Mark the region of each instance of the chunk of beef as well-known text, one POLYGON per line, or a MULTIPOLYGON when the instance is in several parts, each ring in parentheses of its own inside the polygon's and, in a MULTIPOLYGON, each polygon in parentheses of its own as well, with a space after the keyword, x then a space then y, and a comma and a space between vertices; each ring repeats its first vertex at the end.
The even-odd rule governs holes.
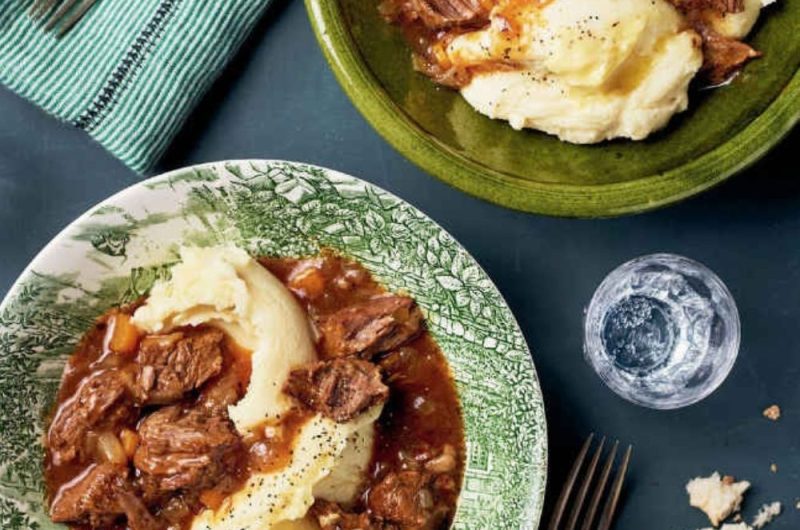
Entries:
POLYGON ((684 14, 688 22, 702 36, 704 61, 702 69, 710 85, 717 85, 725 82, 734 74, 743 67, 746 62, 761 55, 760 53, 744 42, 722 35, 713 29, 713 19, 718 16, 740 12, 744 10, 744 0, 671 0, 674 5, 684 14))
POLYGON ((411 0, 411 4, 427 27, 431 29, 443 29, 447 28, 482 25, 488 22, 489 10, 486 6, 492 3, 479 0, 411 0))
POLYGON ((699 12, 708 10, 720 14, 738 13, 744 11, 744 0, 671 0, 673 4, 680 10, 686 13, 691 12, 699 12))
POLYGON ((228 371, 221 376, 210 382, 204 387, 199 400, 204 406, 210 409, 218 411, 226 411, 227 407, 236 403, 243 397, 246 392, 246 388, 238 374, 233 371, 228 371))
POLYGON ((136 383, 137 400, 149 404, 166 404, 180 400, 185 393, 198 388, 221 371, 223 358, 221 346, 224 336, 222 332, 215 329, 207 328, 186 333, 180 332, 163 335, 151 335, 141 341, 136 359, 139 368, 136 383))
POLYGON ((385 525, 371 520, 367 513, 350 513, 345 511, 337 504, 325 501, 317 500, 310 510, 311 515, 319 524, 321 530, 385 530, 385 525))
POLYGON ((432 529, 437 527, 442 521, 446 515, 441 506, 437 506, 430 488, 431 475, 416 471, 402 471, 389 473, 369 491, 367 504, 372 515, 377 519, 397 524, 403 528, 412 529, 432 529))
POLYGON ((437 30, 458 27, 477 27, 488 23, 492 0, 387 0, 381 7, 382 12, 392 21, 398 22, 419 20, 429 29, 437 30))
POLYGON ((93 528, 108 527, 123 514, 127 517, 129 527, 133 530, 157 530, 159 526, 142 502, 132 493, 131 486, 127 478, 128 470, 127 466, 118 466, 110 464, 100 464, 89 467, 83 473, 61 488, 50 505, 50 516, 54 522, 66 522, 87 523, 93 528))
POLYGON ((703 68, 706 76, 711 84, 719 84, 725 82, 747 62, 752 59, 762 55, 746 43, 721 35, 702 22, 694 26, 703 38, 704 63, 703 68))
POLYGON ((194 489, 206 489, 214 486, 227 471, 236 466, 241 442, 233 424, 226 415, 203 407, 198 407, 186 410, 178 406, 169 406, 156 411, 141 422, 138 428, 139 444, 133 458, 134 464, 141 473, 141 485, 147 499, 159 498, 163 494, 177 490, 194 489))
POLYGON ((54 498, 50 507, 50 516, 54 522, 65 522, 90 521, 93 526, 97 526, 102 522, 112 520, 122 513, 121 508, 117 501, 118 494, 125 489, 127 480, 127 467, 108 464, 92 465, 83 473, 62 487, 54 498))
POLYGON ((376 354, 394 349, 412 338, 420 332, 422 327, 422 314, 415 302, 409 297, 393 295, 386 295, 373 298, 344 308, 332 314, 319 318, 318 327, 321 334, 323 352, 331 357, 343 357, 357 354, 367 360, 376 354))
POLYGON ((307 407, 339 422, 346 422, 356 417, 373 406, 386 401, 389 395, 389 389, 381 380, 381 374, 377 367, 369 362, 354 358, 348 358, 317 362, 291 371, 283 392, 297 399, 307 407))
POLYGON ((49 428, 46 445, 51 454, 53 464, 58 466, 86 455, 87 432, 97 427, 120 425, 130 418, 133 412, 128 393, 129 378, 122 372, 115 369, 94 373, 81 382, 74 395, 64 402, 57 412, 49 428))
POLYGON ((121 508, 126 515, 128 528, 131 530, 159 530, 163 529, 165 525, 159 523, 150 513, 145 505, 140 498, 129 490, 125 490, 120 494, 118 502, 121 508))

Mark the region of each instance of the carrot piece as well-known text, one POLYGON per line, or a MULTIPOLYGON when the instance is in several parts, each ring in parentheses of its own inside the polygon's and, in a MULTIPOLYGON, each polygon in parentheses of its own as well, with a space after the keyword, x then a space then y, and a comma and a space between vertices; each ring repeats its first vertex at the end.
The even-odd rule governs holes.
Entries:
POLYGON ((317 298, 323 293, 325 286, 325 278, 321 270, 316 267, 307 267, 293 274, 289 280, 289 286, 291 290, 301 295, 311 299, 317 298))
POLYGON ((138 329, 131 321, 131 316, 125 313, 117 313, 110 318, 108 330, 106 338, 107 348, 116 353, 124 355, 129 355, 134 353, 139 345, 140 333, 138 329))
POLYGON ((226 496, 218 490, 215 489, 203 490, 199 495, 199 500, 208 508, 215 511, 220 507, 225 500, 226 496))

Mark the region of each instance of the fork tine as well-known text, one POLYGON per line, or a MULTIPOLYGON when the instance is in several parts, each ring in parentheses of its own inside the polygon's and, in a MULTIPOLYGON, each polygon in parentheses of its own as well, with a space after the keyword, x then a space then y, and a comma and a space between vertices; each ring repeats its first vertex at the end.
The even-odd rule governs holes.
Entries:
POLYGON ((602 495, 604 491, 614 463, 619 444, 619 441, 615 441, 610 453, 605 461, 604 466, 597 484, 588 509, 584 517, 584 522, 580 530, 590 530, 591 525, 594 520, 602 495))
POLYGON ((591 460, 587 469, 582 483, 580 487, 567 523, 566 530, 573 530, 576 524, 582 508, 590 485, 594 477, 598 462, 602 453, 606 439, 604 436, 600 442, 591 460))
POLYGON ((67 18, 61 26, 58 33, 58 37, 60 37, 67 33, 83 16, 94 4, 98 0, 83 0, 78 9, 67 18))
POLYGON ((64 0, 55 13, 50 16, 45 26, 45 31, 50 31, 58 24, 59 20, 77 4, 78 0, 64 0))
POLYGON ((591 433, 584 443, 572 467, 562 490, 556 503, 553 515, 548 526, 548 530, 556 530, 565 511, 566 505, 577 477, 595 434, 591 433))
POLYGON ((631 457, 633 447, 629 445, 627 449, 621 465, 617 472, 611 489, 611 493, 607 500, 598 526, 598 530, 609 530, 620 495, 624 480, 631 457))
POLYGON ((32 6, 29 11, 29 15, 33 20, 37 20, 41 19, 44 15, 51 11, 53 8, 60 0, 36 0, 32 6))

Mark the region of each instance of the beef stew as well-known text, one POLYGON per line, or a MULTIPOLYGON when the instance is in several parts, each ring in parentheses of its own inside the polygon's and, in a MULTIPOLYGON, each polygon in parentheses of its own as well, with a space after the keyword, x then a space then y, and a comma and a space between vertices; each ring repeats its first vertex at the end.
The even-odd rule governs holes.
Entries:
POLYGON ((239 490, 253 472, 281 468, 291 459, 294 441, 302 426, 317 413, 343 423, 380 403, 385 408, 376 423, 376 434, 368 476, 357 502, 348 506, 318 500, 309 514, 321 528, 444 529, 452 522, 463 472, 464 431, 458 398, 446 360, 423 324, 422 313, 410 297, 387 293, 360 264, 331 254, 305 259, 263 258, 259 262, 289 288, 306 312, 318 335, 318 362, 294 368, 283 390, 296 404, 291 411, 254 435, 241 436, 228 416, 228 408, 244 396, 251 376, 250 354, 219 329, 205 325, 168 330, 168 333, 147 335, 134 328, 131 318, 140 303, 111 310, 96 321, 67 362, 46 440, 45 475, 52 520, 70 524, 73 529, 148 530, 157 528, 186 529, 200 510, 218 508, 226 497, 239 490))

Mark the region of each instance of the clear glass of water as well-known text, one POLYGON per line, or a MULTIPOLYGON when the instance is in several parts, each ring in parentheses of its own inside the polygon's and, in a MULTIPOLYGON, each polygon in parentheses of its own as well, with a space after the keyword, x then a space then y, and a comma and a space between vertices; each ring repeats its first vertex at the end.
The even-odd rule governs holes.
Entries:
POLYGON ((724 381, 735 363, 740 343, 740 324, 738 312, 732 296, 721 280, 705 266, 687 258, 670 254, 654 254, 635 259, 622 265, 609 274, 595 292, 586 312, 584 350, 585 357, 603 381, 620 396, 636 404, 657 409, 675 409, 696 403, 710 394, 724 381))

